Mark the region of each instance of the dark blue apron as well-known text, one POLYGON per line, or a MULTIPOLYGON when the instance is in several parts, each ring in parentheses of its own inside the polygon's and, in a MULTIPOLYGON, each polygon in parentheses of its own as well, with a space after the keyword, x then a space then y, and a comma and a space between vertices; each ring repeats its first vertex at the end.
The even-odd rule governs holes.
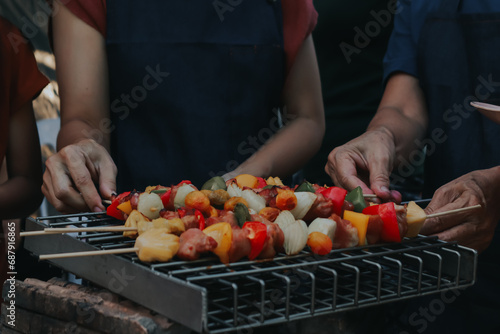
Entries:
POLYGON ((111 151, 118 168, 118 190, 141 189, 148 185, 158 184, 171 185, 187 178, 199 186, 213 175, 228 172, 250 156, 268 137, 273 109, 279 107, 284 78, 284 61, 281 2, 262 0, 243 1, 171 0, 107 0, 107 47, 110 83, 111 118, 113 125, 111 136, 111 151))
MULTIPOLYGON (((425 167, 424 197, 432 197, 434 191, 442 185, 468 172, 500 165, 500 125, 494 123, 468 105, 472 100, 495 101, 500 98, 500 22, 500 13, 482 14, 460 14, 461 0, 443 0, 439 11, 428 16, 420 34, 418 61, 419 79, 426 97, 429 114, 429 137, 441 129, 447 137, 435 136, 434 145, 430 145, 425 167)), ((406 313, 401 319, 409 325, 405 330, 412 333, 500 333, 500 239, 498 226, 491 246, 479 256, 476 285, 461 292, 455 302, 450 302, 454 294, 450 292, 443 297, 439 294, 411 302, 406 313), (421 314, 425 313, 429 314, 427 319, 421 314), (444 305, 443 310, 436 306, 444 305)))

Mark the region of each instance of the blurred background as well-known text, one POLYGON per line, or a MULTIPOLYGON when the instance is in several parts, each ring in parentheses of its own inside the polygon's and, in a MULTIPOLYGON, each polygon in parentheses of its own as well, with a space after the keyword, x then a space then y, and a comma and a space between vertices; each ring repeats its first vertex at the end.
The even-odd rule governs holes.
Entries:
MULTIPOLYGON (((50 13, 51 9, 46 0, 0 0, 0 15, 8 20, 19 28, 23 34, 31 43, 34 49, 34 53, 40 70, 51 82, 45 88, 34 102, 34 108, 40 140, 43 162, 55 152, 57 134, 60 126, 59 117, 59 101, 58 86, 56 81, 54 56, 51 51, 48 35, 50 13)), ((36 215, 43 216, 57 213, 54 209, 50 207, 45 200, 36 215)), ((1 169, 5 172, 5 167, 1 169)))

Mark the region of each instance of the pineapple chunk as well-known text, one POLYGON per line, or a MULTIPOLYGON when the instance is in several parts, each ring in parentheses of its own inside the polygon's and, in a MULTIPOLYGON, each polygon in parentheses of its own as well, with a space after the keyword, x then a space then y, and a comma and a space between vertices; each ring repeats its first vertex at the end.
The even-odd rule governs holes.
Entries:
POLYGON ((166 229, 170 233, 179 235, 186 230, 184 224, 180 218, 176 218, 171 220, 168 220, 164 218, 158 218, 151 221, 146 221, 146 220, 138 222, 137 226, 138 230, 138 234, 141 235, 147 231, 153 229, 166 229))
MULTIPOLYGON (((137 210, 133 210, 128 217, 124 225, 126 227, 131 227, 138 228, 138 224, 141 222, 149 222, 149 219, 147 218, 138 211, 137 210)), ((126 231, 122 233, 124 237, 128 237, 133 239, 137 237, 139 232, 135 231, 126 231)))
POLYGON ((408 225, 408 229, 405 237, 413 237, 417 236, 421 228, 427 217, 425 211, 413 201, 410 201, 407 206, 407 213, 406 217, 408 225))
POLYGON ((138 248, 137 254, 140 260, 144 262, 167 262, 175 256, 179 248, 179 237, 169 233, 169 229, 164 228, 152 229, 141 234, 136 240, 135 247, 138 248))

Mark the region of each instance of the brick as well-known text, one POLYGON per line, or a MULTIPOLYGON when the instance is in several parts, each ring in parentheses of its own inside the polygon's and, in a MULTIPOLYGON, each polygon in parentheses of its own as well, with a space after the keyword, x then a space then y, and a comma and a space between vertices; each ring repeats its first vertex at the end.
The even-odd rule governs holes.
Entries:
POLYGON ((56 318, 62 321, 71 322, 96 331, 101 331, 105 333, 129 333, 160 334, 172 332, 176 327, 164 317, 154 314, 148 309, 120 298, 120 302, 110 301, 100 296, 105 291, 87 287, 81 287, 59 281, 45 282, 34 279, 28 279, 24 282, 16 281, 16 303, 19 307, 56 318))
MULTIPOLYGON (((120 296, 105 289, 101 289, 93 287, 84 286, 66 281, 60 278, 55 277, 47 281, 49 283, 60 286, 70 289, 84 292, 101 297, 102 298, 107 301, 118 303, 126 309, 122 310, 125 312, 130 310, 134 314, 138 314, 142 315, 146 317, 152 317, 154 320, 160 327, 165 329, 170 327, 172 324, 167 318, 131 301, 120 296)), ((29 282, 27 278, 24 282, 29 282)))
MULTIPOLYGON (((92 330, 83 327, 71 322, 66 322, 47 316, 36 313, 17 307, 16 310, 16 326, 12 327, 8 325, 4 317, 6 310, 6 305, 2 303, 2 323, 4 327, 16 333, 45 334, 55 333, 88 334, 98 334, 103 333, 92 330)), ((1 334, 5 334, 3 330, 1 334)))
MULTIPOLYGON (((55 277, 48 280, 47 283, 73 290, 84 292, 89 294, 98 296, 107 301, 114 302, 119 302, 122 297, 105 289, 93 287, 85 286, 66 281, 60 278, 55 277)), ((27 279, 24 281, 29 283, 31 279, 27 279)))

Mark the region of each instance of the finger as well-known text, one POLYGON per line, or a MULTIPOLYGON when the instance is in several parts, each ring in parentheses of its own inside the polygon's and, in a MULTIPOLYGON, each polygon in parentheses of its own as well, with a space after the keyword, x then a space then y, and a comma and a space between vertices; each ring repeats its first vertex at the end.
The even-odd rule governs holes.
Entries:
POLYGON ((390 191, 392 200, 393 201, 398 204, 400 204, 402 200, 402 196, 400 192, 395 190, 392 190, 390 191))
POLYGON ((371 160, 369 168, 370 170, 370 186, 374 193, 380 198, 387 201, 393 199, 393 195, 389 189, 390 183, 390 172, 391 170, 389 166, 388 160, 379 158, 371 160))
POLYGON ((92 140, 82 141, 80 146, 86 157, 86 161, 87 167, 94 181, 99 184, 99 190, 103 198, 110 199, 115 192, 116 194, 116 181, 117 169, 115 164, 108 151, 101 145, 92 140))
MULTIPOLYGON (((96 212, 100 212, 105 210, 100 197, 92 179, 92 177, 87 167, 86 159, 80 152, 70 149, 66 150, 62 149, 60 154, 62 154, 72 180, 76 188, 83 198, 87 207, 96 212)), ((75 190, 70 187, 67 191, 73 199, 75 190)))
MULTIPOLYGON (((426 235, 438 233, 444 231, 464 222, 468 218, 470 213, 462 213, 458 215, 454 215, 444 216, 426 219, 421 229, 421 233, 426 235)), ((435 202, 433 197, 433 200, 424 211, 428 215, 435 213, 447 211, 457 209, 465 206, 463 201, 459 197, 455 202, 447 203, 439 207, 437 203, 441 203, 441 199, 435 200, 435 202)))
POLYGON ((492 240, 492 234, 482 235, 478 234, 474 224, 467 223, 458 225, 439 233, 435 234, 438 238, 444 241, 451 242, 458 242, 460 245, 472 248, 477 250, 480 252, 488 247, 492 240))
POLYGON ((116 180, 117 170, 116 166, 111 158, 109 158, 104 160, 99 163, 99 189, 102 197, 108 199, 112 198, 112 194, 116 193, 116 180))
POLYGON ((54 190, 52 178, 49 170, 47 169, 43 176, 42 192, 47 199, 58 212, 65 213, 74 213, 83 211, 78 209, 67 204, 59 199, 56 195, 54 190))
POLYGON ((373 191, 358 177, 356 161, 350 156, 342 157, 336 159, 333 151, 330 155, 328 163, 325 167, 325 171, 330 175, 334 184, 347 190, 351 190, 357 187, 360 186, 365 194, 373 194, 373 191))

